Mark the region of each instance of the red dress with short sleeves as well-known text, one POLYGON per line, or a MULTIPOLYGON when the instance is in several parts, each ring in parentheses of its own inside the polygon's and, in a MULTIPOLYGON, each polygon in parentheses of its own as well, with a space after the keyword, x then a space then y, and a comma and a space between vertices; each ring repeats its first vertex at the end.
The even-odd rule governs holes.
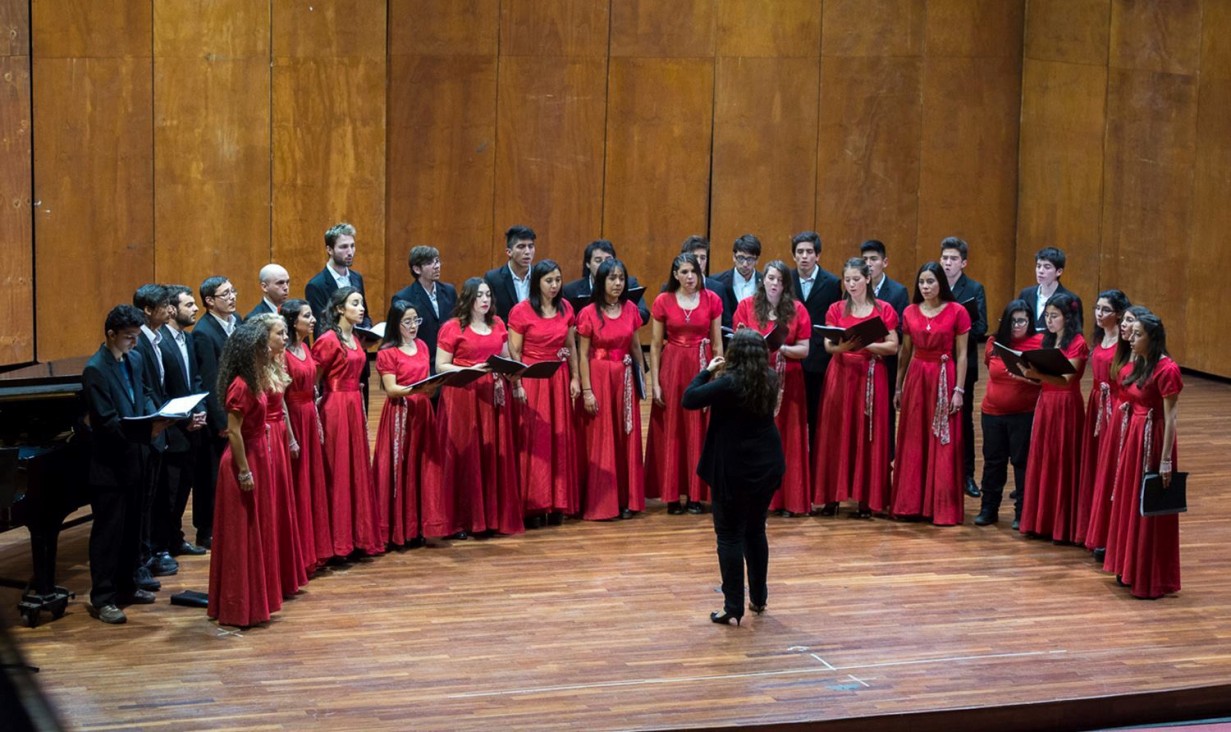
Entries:
POLYGON ((708 422, 708 412, 704 410, 685 410, 681 405, 683 393, 697 373, 707 365, 712 355, 710 340, 712 320, 722 315, 722 299, 710 290, 701 289, 699 293, 698 305, 690 311, 682 310, 673 292, 664 292, 657 296, 651 309, 653 319, 664 324, 664 337, 659 366, 659 380, 664 406, 652 405, 645 459, 645 490, 648 497, 659 498, 668 503, 678 501, 683 494, 692 501, 709 501, 709 488, 696 473, 702 450, 708 422))
MULTIPOLYGON (((438 427, 442 442, 443 464, 440 495, 451 492, 452 531, 438 522, 425 522, 424 531, 426 536, 443 536, 461 530, 479 534, 490 530, 503 534, 524 533, 523 513, 513 436, 513 420, 511 409, 512 389, 504 378, 495 374, 487 374, 463 387, 444 387, 441 392, 438 427)), ((439 330, 437 348, 451 353, 455 366, 466 367, 484 363, 489 356, 501 354, 507 340, 507 331, 502 320, 495 316, 490 333, 482 335, 462 326, 456 318, 448 320, 439 330)))
POLYGON ((288 350, 286 360, 286 369, 292 380, 284 395, 292 432, 300 447, 298 456, 292 456, 292 486, 295 497, 301 553, 306 571, 311 572, 334 555, 329 519, 328 494, 324 471, 324 434, 315 402, 316 364, 308 348, 304 346, 302 360, 288 350))
MULTIPOLYGON (((1109 411, 1102 414, 1104 424, 1100 426, 1100 437, 1093 465, 1091 509, 1084 544, 1087 549, 1106 548, 1109 530, 1114 511, 1113 498, 1115 475, 1118 465, 1121 446, 1120 435, 1127 418, 1121 393, 1123 381, 1131 373, 1133 365, 1131 360, 1122 366, 1118 374, 1110 380, 1109 411)), ((1086 473, 1088 456, 1083 452, 1083 480, 1086 473)))
POLYGON ((1043 383, 1033 421, 1030 452, 1027 464, 1020 532, 1048 537, 1057 542, 1071 542, 1076 540, 1078 521, 1078 486, 1081 469, 1081 436, 1083 432, 1084 416, 1081 393, 1081 378, 1090 352, 1084 338, 1079 334, 1062 351, 1067 358, 1081 362, 1070 383, 1063 387, 1043 383))
POLYGON ((563 365, 549 379, 521 379, 526 399, 519 412, 518 436, 519 466, 526 514, 536 515, 554 511, 566 514, 577 514, 580 502, 575 411, 570 392, 571 373, 567 362, 573 345, 569 340, 569 333, 576 323, 571 303, 562 299, 555 317, 545 318, 535 312, 528 300, 514 306, 509 315, 509 329, 522 335, 521 362, 532 364, 547 361, 564 361, 563 365))
POLYGON ((359 381, 366 359, 366 352, 359 348, 344 347, 334 331, 326 331, 314 343, 312 351, 321 373, 323 396, 320 409, 325 438, 324 451, 324 466, 329 495, 330 521, 334 555, 345 557, 357 549, 371 555, 381 554, 385 549, 376 528, 376 511, 370 475, 370 446, 359 381))
MULTIPOLYGON (((1096 493, 1105 497, 1106 493, 1097 486, 1099 458, 1103 443, 1113 431, 1112 425, 1116 398, 1115 393, 1118 389, 1110 373, 1117 343, 1106 349, 1098 342, 1091 351, 1088 363, 1092 376, 1092 386, 1087 402, 1083 430, 1081 452, 1081 468, 1078 487, 1077 524, 1073 542, 1084 545, 1088 541, 1096 493)), ((1105 477, 1106 482, 1110 482, 1110 477, 1105 477)))
POLYGON ((583 479, 583 518, 591 521, 617 518, 623 509, 642 511, 645 505, 645 475, 642 452, 640 403, 635 390, 633 369, 639 368, 630 353, 631 338, 641 325, 640 315, 635 304, 625 301, 620 315, 615 319, 602 314, 591 304, 583 308, 578 317, 577 334, 589 340, 588 361, 591 388, 597 403, 597 414, 592 416, 579 407, 579 417, 584 438, 584 460, 580 463, 583 479))
POLYGON ((213 544, 211 548, 207 615, 221 624, 246 627, 266 622, 281 606, 281 594, 271 590, 267 577, 268 557, 273 556, 273 546, 263 538, 260 497, 266 490, 262 485, 268 478, 268 454, 265 421, 266 398, 264 393, 254 394, 238 376, 229 385, 224 400, 225 410, 242 415, 241 433, 248 466, 254 478, 254 490, 246 491, 240 489, 237 469, 229 443, 222 454, 216 487, 213 544))
POLYGON ((902 387, 898 417, 897 453, 893 478, 890 511, 894 516, 920 516, 931 519, 935 525, 954 525, 962 523, 964 515, 963 497, 962 436, 958 412, 949 413, 951 399, 956 382, 955 345, 958 336, 969 332, 971 324, 968 312, 957 302, 949 302, 932 319, 925 316, 917 304, 909 305, 903 313, 903 337, 910 336, 913 348, 902 387))
MULTIPOLYGON (((862 349, 834 355, 827 369, 822 407, 815 436, 814 461, 816 492, 815 503, 822 504, 851 500, 866 504, 872 511, 883 512, 888 504, 891 481, 890 460, 890 414, 891 389, 883 359, 862 349)), ((877 299, 874 310, 863 318, 846 314, 846 300, 832 303, 826 314, 826 325, 847 328, 875 317, 880 317, 890 332, 896 331, 898 320, 894 307, 877 299)))
MULTIPOLYGON (((770 364, 777 370, 779 377, 779 400, 775 419, 781 436, 786 460, 786 471, 783 477, 781 489, 775 494, 770 505, 771 511, 784 509, 796 514, 808 514, 812 503, 812 476, 807 424, 807 413, 802 361, 785 357, 777 350, 770 353, 770 364)), ((742 326, 752 328, 766 336, 778 326, 775 319, 760 325, 755 313, 755 298, 745 298, 737 307, 732 322, 735 328, 742 326)), ((809 340, 812 330, 811 320, 804 305, 795 299, 793 315, 784 343, 790 345, 809 340)))

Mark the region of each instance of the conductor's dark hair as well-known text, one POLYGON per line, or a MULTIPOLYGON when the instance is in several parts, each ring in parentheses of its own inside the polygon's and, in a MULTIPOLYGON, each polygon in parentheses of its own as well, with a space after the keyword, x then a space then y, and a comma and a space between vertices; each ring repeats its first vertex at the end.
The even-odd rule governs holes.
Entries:
POLYGON ((734 383, 738 397, 743 407, 757 416, 769 416, 773 414, 778 398, 778 374, 769 367, 769 351, 764 336, 749 327, 735 331, 726 350, 724 372, 734 383))

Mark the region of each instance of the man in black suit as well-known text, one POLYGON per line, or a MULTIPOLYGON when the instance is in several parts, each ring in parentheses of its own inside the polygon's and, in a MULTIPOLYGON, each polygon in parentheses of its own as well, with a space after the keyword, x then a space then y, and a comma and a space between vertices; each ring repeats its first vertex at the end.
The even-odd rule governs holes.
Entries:
POLYGON ((457 294, 453 285, 440 282, 441 266, 439 251, 432 246, 415 246, 409 251, 408 264, 414 282, 400 290, 391 298, 391 302, 401 300, 411 303, 422 320, 417 336, 428 346, 431 373, 436 373, 435 361, 438 331, 443 323, 450 318, 456 304, 457 294))
MULTIPOLYGON (((305 298, 308 302, 316 319, 315 336, 319 336, 325 327, 324 316, 330 298, 336 290, 345 287, 354 287, 364 297, 365 315, 359 326, 366 328, 371 328, 370 305, 367 301, 363 278, 361 274, 351 268, 356 250, 356 228, 348 223, 342 222, 331 227, 324 235, 325 248, 329 259, 322 270, 309 280, 305 288, 305 298)), ((360 376, 360 387, 366 412, 369 400, 368 384, 370 379, 370 365, 366 360, 360 376)), ((363 345, 370 345, 370 340, 363 345)))
POLYGON ((156 409, 144 388, 141 372, 144 366, 141 356, 134 352, 147 318, 135 306, 121 305, 110 310, 105 322, 105 342, 88 361, 82 374, 82 394, 87 407, 90 430, 90 457, 88 471, 93 517, 89 545, 91 586, 89 613, 106 624, 121 624, 127 619, 119 605, 154 603, 154 594, 137 586, 134 578, 139 565, 140 513, 148 463, 148 443, 170 423, 164 420, 143 423, 125 422, 123 418, 149 415, 156 409))
POLYGON ((249 319, 256 315, 268 313, 277 314, 282 304, 289 298, 290 276, 285 268, 275 263, 271 263, 263 266, 259 273, 259 286, 262 293, 262 299, 244 318, 249 319))
POLYGON ((207 312, 199 318, 192 332, 198 374, 203 390, 207 392, 206 403, 206 424, 194 468, 192 499, 194 524, 197 530, 195 545, 211 548, 214 505, 214 493, 219 462, 226 445, 227 416, 221 400, 225 393, 219 393, 217 382, 220 359, 225 343, 240 322, 235 313, 237 291, 229 280, 220 276, 212 276, 202 282, 199 293, 207 312))
MULTIPOLYGON (((896 329, 900 343, 902 328, 902 316, 911 299, 908 288, 890 278, 883 272, 888 265, 887 251, 884 243, 878 240, 866 240, 860 247, 861 256, 869 266, 874 297, 886 302, 892 306, 897 314, 899 323, 896 329)), ((889 403, 890 455, 894 455, 896 440, 896 414, 891 393, 889 403)), ((898 355, 884 358, 890 388, 895 389, 898 366, 898 355)))
MULTIPOLYGON (((599 267, 604 261, 617 258, 616 251, 611 241, 601 239, 593 241, 586 246, 583 255, 582 277, 564 285, 562 289, 562 296, 576 306, 581 303, 588 303, 593 294, 593 279, 599 267)), ((642 326, 650 320, 650 312, 645 303, 644 292, 635 301, 641 317, 642 326)), ((629 290, 640 286, 636 277, 628 276, 625 287, 629 290)))
MULTIPOLYGON (((803 304, 813 325, 824 325, 827 312, 830 306, 842 298, 842 289, 839 278, 825 270, 818 264, 822 248, 822 238, 814 230, 797 233, 792 239, 793 258, 797 266, 792 274, 793 294, 803 304)), ((807 407, 807 420, 810 438, 814 434, 823 394, 825 374, 831 358, 824 346, 824 336, 814 329, 810 332, 808 356, 803 362, 807 407)))
POLYGON ((722 326, 731 328, 735 310, 741 300, 754 295, 764 275, 757 269, 757 263, 762 250, 761 242, 755 235, 745 234, 734 241, 733 248, 734 267, 715 275, 714 279, 723 284, 724 290, 721 294, 724 306, 722 326))
POLYGON ((1077 301, 1078 311, 1082 312, 1083 306, 1080 297, 1063 286, 1060 282, 1066 263, 1066 256, 1063 250, 1053 247, 1045 247, 1036 253, 1036 265, 1035 269, 1037 285, 1024 288, 1018 296, 1032 309, 1035 319, 1035 330, 1043 333, 1046 329, 1044 310, 1048 299, 1056 294, 1068 294, 1077 301))
POLYGON ((968 277, 963 271, 968 263, 968 244, 958 237, 946 237, 941 243, 940 264, 946 276, 952 293, 958 302, 974 312, 968 343, 968 355, 961 416, 961 424, 963 435, 963 459, 965 475, 965 492, 972 497, 980 497, 980 491, 974 479, 975 462, 973 414, 974 406, 974 386, 978 379, 978 367, 981 351, 979 346, 986 334, 988 327, 985 290, 980 283, 968 277))
MULTIPOLYGON (((200 450, 202 430, 206 425, 206 411, 203 403, 195 410, 192 421, 174 425, 166 431, 167 441, 153 514, 152 537, 156 551, 167 551, 171 556, 204 554, 206 550, 187 541, 182 529, 182 519, 192 487, 196 457, 200 450)), ((198 307, 191 289, 182 285, 168 286, 171 305, 171 319, 163 326, 160 346, 165 372, 165 392, 169 400, 203 392, 192 335, 186 330, 196 322, 198 307)))
MULTIPOLYGON (((140 354, 143 367, 141 375, 146 394, 150 396, 156 409, 166 402, 165 379, 166 368, 161 353, 162 328, 170 317, 170 300, 168 287, 157 284, 144 284, 136 290, 132 299, 133 305, 142 311, 146 321, 141 327, 141 335, 134 350, 140 354)), ((163 456, 167 448, 165 431, 150 442, 152 450, 147 453, 149 464, 144 474, 147 479, 140 514, 140 559, 141 567, 138 571, 138 584, 144 589, 153 589, 152 577, 175 575, 178 570, 178 563, 166 553, 160 553, 154 545, 152 537, 152 519, 154 503, 162 468, 163 456)))
POLYGON ((513 306, 529 297, 530 270, 534 260, 537 236, 533 230, 528 227, 518 225, 508 229, 505 233, 507 264, 487 272, 484 278, 492 292, 497 315, 507 322, 509 313, 513 306))

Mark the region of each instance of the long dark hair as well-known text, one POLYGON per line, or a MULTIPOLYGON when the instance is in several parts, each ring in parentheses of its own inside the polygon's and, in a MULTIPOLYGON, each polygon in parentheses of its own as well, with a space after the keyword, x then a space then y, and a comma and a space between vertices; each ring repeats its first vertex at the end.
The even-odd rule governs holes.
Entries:
POLYGON ((597 270, 591 294, 591 302, 600 312, 606 301, 606 281, 614 270, 618 269, 625 275, 625 286, 619 297, 619 301, 623 302, 627 299, 628 281, 628 273, 622 261, 618 259, 613 258, 604 261, 597 270))
POLYGON ((322 313, 323 329, 333 331, 341 339, 343 335, 339 325, 341 317, 337 310, 344 306, 351 294, 359 293, 359 289, 349 286, 337 289, 330 297, 324 313, 322 313))
POLYGON ((288 299, 280 306, 278 314, 282 316, 287 325, 288 337, 288 347, 296 345, 299 341, 299 337, 297 333, 296 326, 303 307, 310 305, 306 300, 298 299, 288 299))
MULTIPOLYGON (((774 260, 767 263, 763 270, 763 275, 768 273, 771 268, 777 271, 782 280, 783 288, 779 303, 774 311, 777 318, 777 323, 785 329, 789 327, 795 315, 795 301, 789 269, 782 260, 774 260)), ((753 296, 754 313, 759 327, 763 328, 767 326, 771 309, 765 287, 764 275, 762 281, 758 285, 753 296)))
MULTIPOLYGON (((562 271, 558 263, 550 259, 544 259, 534 264, 531 270, 529 284, 529 295, 528 299, 531 307, 537 315, 542 316, 541 280, 554 271, 560 271, 562 277, 562 271)), ((563 288, 561 288, 551 302, 551 306, 559 313, 563 296, 563 288)))
POLYGON ((215 386, 217 395, 224 397, 232 381, 237 377, 242 378, 252 394, 258 394, 270 385, 265 383, 268 373, 266 366, 269 359, 269 328, 263 323, 254 320, 238 326, 226 341, 221 354, 217 382, 215 386))
POLYGON ((1056 293, 1047 300, 1044 309, 1045 313, 1047 307, 1054 307, 1062 314, 1065 320, 1064 329, 1057 346, 1057 335, 1049 330, 1045 332, 1042 344, 1044 348, 1067 348, 1076 337, 1080 337, 1083 329, 1082 322, 1081 309, 1076 298, 1068 293, 1056 293))
POLYGON ((407 311, 412 309, 418 315, 417 310, 413 304, 405 300, 394 299, 387 314, 385 331, 381 341, 380 349, 400 347, 404 345, 400 327, 401 321, 407 311))
POLYGON ((672 261, 670 275, 665 286, 665 292, 676 292, 680 289, 680 284, 676 277, 678 270, 685 264, 691 264, 698 277, 698 291, 705 289, 704 276, 698 260, 695 255, 691 251, 677 255, 672 261))
POLYGON ((1137 383, 1140 388, 1144 386, 1153 374, 1161 358, 1168 355, 1166 347, 1166 334, 1164 324, 1158 316, 1152 313, 1147 313, 1137 317, 1137 322, 1142 328, 1149 340, 1149 348, 1144 358, 1137 358, 1134 362, 1133 369, 1123 382, 1125 387, 1137 383))
MULTIPOLYGON (((1129 298, 1121 290, 1115 289, 1110 289, 1100 293, 1096 299, 1095 303, 1097 308, 1097 301, 1101 299, 1107 300, 1109 304, 1115 312, 1117 316, 1117 324, 1122 317, 1124 313, 1131 305, 1129 298)), ((1094 330, 1094 343, 1099 345, 1105 336, 1104 330, 1098 323, 1096 318, 1094 330)))
MULTIPOLYGON (((1133 357, 1129 340, 1121 337, 1117 342, 1116 351, 1113 357, 1110 375, 1113 379, 1118 378, 1120 372, 1123 368, 1133 357)), ((1143 306, 1138 305, 1136 306, 1131 306, 1125 310, 1125 314, 1131 313, 1136 320, 1143 316, 1153 314, 1150 310, 1143 306)), ((1121 317, 1121 324, 1123 321, 1123 314, 1121 317)))
POLYGON ((918 281, 920 276, 926 271, 930 272, 937 278, 939 289, 939 299, 943 302, 953 302, 957 300, 953 295, 946 276, 940 264, 935 261, 930 261, 923 264, 919 269, 916 275, 912 303, 917 304, 923 303, 924 299, 919 288, 918 281))
MULTIPOLYGON (((880 305, 875 296, 870 278, 870 267, 862 257, 853 257, 846 261, 841 272, 843 281, 845 276, 845 270, 854 269, 860 272, 867 282, 865 290, 865 297, 871 301, 874 311, 880 314, 880 305)), ((843 286, 844 311, 848 316, 852 313, 853 300, 843 286)))
POLYGON ((1012 331, 1012 315, 1017 312, 1024 312, 1031 323, 1027 333, 1032 333, 1034 320, 1029 304, 1021 299, 1014 299, 1007 304, 1001 315, 998 328, 993 338, 994 341, 1008 347, 1013 342, 1012 331))
POLYGON ((764 337, 752 329, 740 329, 734 333, 725 354, 724 374, 732 379, 742 406, 757 416, 772 416, 777 403, 778 393, 778 374, 769 367, 769 352, 764 337))
MULTIPOLYGON (((452 317, 458 320, 463 329, 470 325, 474 303, 477 299, 479 287, 486 282, 480 277, 471 277, 464 282, 458 297, 452 317)), ((494 298, 484 317, 484 322, 489 326, 494 323, 494 298)))

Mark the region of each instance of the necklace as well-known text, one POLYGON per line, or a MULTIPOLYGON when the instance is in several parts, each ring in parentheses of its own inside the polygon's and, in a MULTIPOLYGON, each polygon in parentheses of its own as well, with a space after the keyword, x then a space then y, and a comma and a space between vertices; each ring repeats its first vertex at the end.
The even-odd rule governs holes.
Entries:
POLYGON ((603 308, 604 313, 613 316, 618 316, 621 312, 623 308, 621 303, 618 301, 614 303, 604 303, 603 308))
POLYGON ((684 315, 684 319, 686 324, 690 322, 691 316, 699 306, 700 296, 695 294, 695 300, 691 308, 686 308, 682 302, 680 296, 677 294, 677 304, 684 315))

